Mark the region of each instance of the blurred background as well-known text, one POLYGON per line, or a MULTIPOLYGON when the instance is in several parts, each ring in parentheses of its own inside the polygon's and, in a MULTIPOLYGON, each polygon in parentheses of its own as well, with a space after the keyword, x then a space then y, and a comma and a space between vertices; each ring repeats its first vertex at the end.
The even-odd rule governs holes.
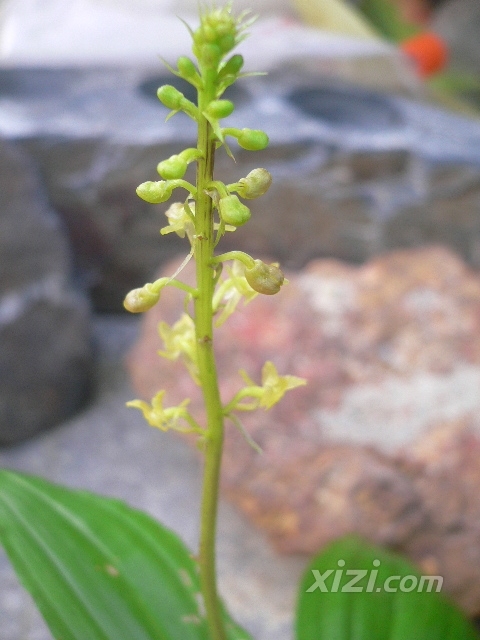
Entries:
MULTIPOLYGON (((241 46, 246 71, 268 71, 268 75, 246 78, 228 91, 236 106, 228 125, 266 129, 271 146, 258 155, 234 147, 235 163, 220 151, 216 167, 221 180, 234 182, 260 164, 273 173, 273 187, 254 207, 251 224, 224 239, 224 250, 239 249, 280 261, 291 278, 289 305, 299 302, 296 317, 279 301, 256 312, 277 339, 239 331, 237 338, 256 367, 273 343, 278 354, 312 382, 298 412, 293 405, 261 424, 267 434, 277 427, 283 439, 260 464, 278 471, 277 486, 287 481, 278 468, 305 468, 298 460, 308 452, 318 466, 340 473, 354 461, 359 472, 343 484, 344 517, 325 529, 317 523, 334 510, 332 496, 340 490, 318 475, 298 480, 312 500, 307 507, 291 503, 289 514, 301 523, 289 533, 283 528, 280 503, 269 524, 260 518, 262 491, 227 473, 225 483, 230 497, 279 549, 295 555, 280 560, 264 536, 226 503, 222 508, 221 580, 234 613, 262 640, 290 637, 291 587, 305 561, 295 554, 310 553, 334 535, 353 530, 407 553, 427 570, 448 572, 448 589, 471 616, 480 614, 480 508, 477 465, 480 396, 480 5, 478 0, 235 0, 235 13, 250 7, 259 17, 241 46), (435 520, 444 506, 435 482, 450 491, 451 520, 435 520), (269 603, 263 615, 250 605, 263 596, 269 603), (347 447, 319 462, 328 445, 347 447), (359 487, 367 487, 369 501, 359 499, 359 487)), ((199 470, 195 454, 174 439, 145 428, 139 417, 124 409, 124 401, 165 383, 174 397, 177 384, 171 372, 147 361, 159 348, 153 322, 127 316, 121 303, 127 292, 149 281, 186 250, 179 237, 159 237, 166 207, 147 205, 134 194, 138 183, 155 179, 157 162, 196 142, 194 125, 181 113, 167 123, 155 89, 172 82, 192 100, 192 88, 172 77, 161 59, 172 65, 190 50, 190 37, 181 19, 196 27, 197 0, 0 0, 0 464, 124 498, 146 509, 180 532, 189 544, 196 546, 196 490, 199 470), (178 465, 189 469, 179 479, 178 465)), ((2 555, 0 561, 0 640, 46 640, 49 636, 2 555)), ((220 339, 219 356, 226 379, 237 367, 228 341, 220 339)))

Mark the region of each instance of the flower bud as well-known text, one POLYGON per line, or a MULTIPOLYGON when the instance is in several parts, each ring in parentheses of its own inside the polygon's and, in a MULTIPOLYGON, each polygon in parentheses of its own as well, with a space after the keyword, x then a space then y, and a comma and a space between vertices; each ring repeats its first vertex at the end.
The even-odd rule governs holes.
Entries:
POLYGON ((261 196, 267 192, 272 182, 272 175, 265 169, 261 168, 257 168, 248 173, 246 177, 241 179, 237 191, 241 197, 247 199, 253 199, 261 196))
POLYGON ((139 313, 147 311, 153 307, 159 300, 160 296, 160 291, 156 291, 152 290, 152 283, 147 283, 144 287, 135 289, 129 292, 125 298, 123 305, 126 310, 132 313, 139 313))
POLYGON ((194 43, 197 47, 201 47, 205 43, 216 44, 222 53, 226 53, 235 46, 238 32, 237 20, 231 15, 229 6, 222 9, 215 9, 205 14, 201 18, 201 22, 200 26, 193 34, 194 43))
POLYGON ((217 38, 217 34, 215 29, 214 26, 207 23, 203 23, 201 32, 202 34, 202 39, 207 42, 212 43, 213 41, 214 43, 217 38))
POLYGON ((243 128, 241 131, 237 139, 239 145, 243 148, 247 150, 261 150, 267 147, 269 142, 269 139, 266 133, 260 130, 255 130, 243 128))
POLYGON ((222 53, 218 45, 214 44, 206 43, 201 46, 197 54, 199 59, 204 64, 208 67, 212 67, 216 68, 221 60, 222 53))
POLYGON ((257 292, 267 295, 272 295, 278 293, 285 279, 283 274, 277 264, 272 264, 268 265, 260 260, 255 260, 255 265, 250 269, 245 269, 245 277, 249 285, 257 292))
POLYGON ((231 76, 236 76, 240 71, 243 66, 244 62, 243 56, 239 54, 235 54, 227 61, 220 71, 219 75, 222 79, 226 76, 233 75, 231 76))
POLYGON ((227 33, 221 37, 217 42, 218 46, 224 55, 226 53, 235 47, 235 35, 232 33, 227 33))
POLYGON ((193 78, 197 74, 197 70, 193 61, 189 58, 185 56, 181 56, 177 62, 177 67, 179 71, 183 78, 188 79, 193 78))
POLYGON ((249 208, 242 204, 236 195, 230 195, 220 199, 218 205, 219 212, 220 216, 225 223, 237 227, 243 225, 250 219, 251 215, 249 208))
POLYGON ((214 100, 210 102, 206 110, 206 114, 211 117, 218 119, 228 117, 234 110, 234 104, 229 100, 222 99, 220 100, 214 100))
POLYGON ((157 91, 157 96, 164 106, 170 109, 175 110, 180 110, 182 106, 182 102, 185 98, 181 92, 171 85, 162 85, 157 91))
POLYGON ((171 157, 161 162, 157 166, 157 171, 161 177, 166 180, 170 180, 181 179, 185 174, 188 166, 186 160, 178 155, 172 155, 171 157))
POLYGON ((161 203, 167 201, 171 195, 173 187, 169 182, 163 181, 151 182, 153 181, 147 181, 137 187, 136 192, 139 197, 147 202, 154 204, 161 203))

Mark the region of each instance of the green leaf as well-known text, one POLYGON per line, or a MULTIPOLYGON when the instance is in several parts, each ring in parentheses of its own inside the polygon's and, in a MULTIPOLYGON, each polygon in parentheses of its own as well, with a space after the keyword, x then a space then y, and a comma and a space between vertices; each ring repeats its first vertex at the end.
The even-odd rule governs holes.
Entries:
POLYGON ((331 544, 313 560, 301 581, 297 609, 296 640, 459 640, 478 640, 479 636, 460 611, 437 591, 437 582, 422 581, 419 572, 404 559, 352 536, 348 536, 331 544), (351 581, 356 577, 360 578, 354 585, 351 581), (358 570, 363 573, 346 573, 358 570))
POLYGON ((421 32, 421 30, 419 26, 402 18, 402 13, 397 3, 391 0, 360 0, 358 8, 369 21, 371 25, 381 33, 384 37, 395 42, 400 42, 421 32))
MULTIPOLYGON (((131 508, 120 501, 62 487, 38 478, 2 469, 0 473, 0 539, 21 581, 33 597, 54 637, 64 640, 208 640, 209 634, 203 610, 197 565, 190 552, 174 533, 163 527, 145 513, 131 508)), ((249 636, 225 614, 229 640, 249 640, 249 636)))

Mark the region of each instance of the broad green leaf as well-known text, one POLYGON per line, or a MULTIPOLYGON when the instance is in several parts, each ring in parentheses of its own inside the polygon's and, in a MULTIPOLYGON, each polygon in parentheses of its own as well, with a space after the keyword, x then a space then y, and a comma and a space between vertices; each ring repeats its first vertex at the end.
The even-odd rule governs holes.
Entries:
POLYGON ((417 570, 402 558, 350 535, 331 544, 313 560, 301 581, 297 609, 296 640, 420 640, 478 640, 479 636, 460 611, 437 591, 437 581, 423 580, 417 570), (350 581, 359 578, 355 583, 350 581))
MULTIPOLYGON (((59 486, 38 478, 2 469, 0 473, 0 539, 22 583, 32 595, 55 639, 67 640, 208 640, 209 635, 203 609, 197 566, 189 551, 175 534, 159 524, 147 514, 129 507, 121 501, 59 486)), ((225 614, 229 640, 249 640, 249 636, 225 614)))

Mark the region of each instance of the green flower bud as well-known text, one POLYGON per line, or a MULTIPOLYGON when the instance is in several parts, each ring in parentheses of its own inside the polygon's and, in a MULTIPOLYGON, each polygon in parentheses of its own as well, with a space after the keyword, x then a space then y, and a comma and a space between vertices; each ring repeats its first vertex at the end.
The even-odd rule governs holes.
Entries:
POLYGON ((194 47, 194 52, 202 63, 216 66, 220 61, 224 54, 231 50, 236 44, 241 26, 240 24, 241 20, 237 20, 231 13, 230 6, 219 9, 214 9, 201 16, 201 22, 200 27, 193 33, 194 47), (206 45, 215 46, 218 52, 218 56, 213 56, 207 57, 206 45), (199 51, 202 55, 198 56, 199 51))
POLYGON ((201 36, 203 40, 210 43, 214 43, 215 42, 217 38, 217 34, 215 29, 214 26, 207 23, 203 23, 201 30, 201 36))
POLYGON ((237 138, 239 145, 243 148, 247 150, 261 150, 267 147, 269 142, 269 139, 266 133, 260 130, 255 130, 243 128, 237 138))
POLYGON ((173 186, 169 182, 163 181, 151 182, 153 181, 147 181, 137 187, 136 192, 139 197, 147 202, 154 204, 165 202, 169 199, 173 190, 173 186))
POLYGON ((199 49, 198 53, 198 57, 201 62, 208 67, 212 67, 216 68, 221 60, 222 54, 221 50, 217 44, 206 43, 202 45, 199 49))
POLYGON ((192 60, 185 56, 183 56, 178 59, 177 64, 178 70, 184 79, 189 79, 193 77, 197 74, 197 70, 192 60))
POLYGON ((180 110, 182 106, 182 100, 186 100, 184 96, 181 92, 171 85, 162 85, 157 91, 157 96, 162 103, 168 108, 174 110, 180 110))
POLYGON ((247 199, 253 199, 261 196, 267 192, 272 182, 272 176, 266 169, 258 168, 253 170, 244 178, 239 181, 239 185, 237 189, 238 192, 241 197, 247 199))
POLYGON ((225 7, 220 9, 216 9, 204 14, 201 18, 201 25, 195 32, 193 36, 195 44, 200 44, 203 42, 217 43, 226 36, 231 36, 235 39, 238 31, 237 20, 232 16, 229 8, 225 7))
POLYGON ((234 48, 236 43, 235 38, 235 34, 231 33, 227 33, 219 39, 217 43, 219 47, 223 54, 227 53, 229 51, 234 48))
POLYGON ((250 286, 257 292, 267 295, 272 295, 278 293, 285 279, 283 274, 276 263, 268 265, 259 260, 255 260, 255 265, 250 269, 245 269, 245 277, 250 286))
POLYGON ((185 174, 188 166, 186 160, 179 155, 172 155, 171 157, 161 162, 157 166, 157 171, 161 177, 166 180, 170 180, 181 179, 185 174))
POLYGON ((217 119, 228 117, 232 113, 234 109, 234 105, 231 101, 222 99, 223 100, 214 100, 210 102, 207 108, 206 113, 208 116, 217 119))
POLYGON ((159 300, 160 296, 160 291, 152 290, 152 283, 147 283, 144 287, 135 289, 129 292, 125 298, 123 305, 126 310, 132 313, 139 313, 147 311, 153 307, 159 300))
POLYGON ((244 62, 243 56, 239 54, 235 54, 227 61, 220 71, 219 75, 221 79, 222 77, 229 75, 236 76, 240 71, 243 66, 244 62))
POLYGON ((243 225, 250 219, 251 215, 249 208, 242 204, 236 195, 230 195, 219 199, 218 206, 220 216, 225 223, 237 227, 243 225))

